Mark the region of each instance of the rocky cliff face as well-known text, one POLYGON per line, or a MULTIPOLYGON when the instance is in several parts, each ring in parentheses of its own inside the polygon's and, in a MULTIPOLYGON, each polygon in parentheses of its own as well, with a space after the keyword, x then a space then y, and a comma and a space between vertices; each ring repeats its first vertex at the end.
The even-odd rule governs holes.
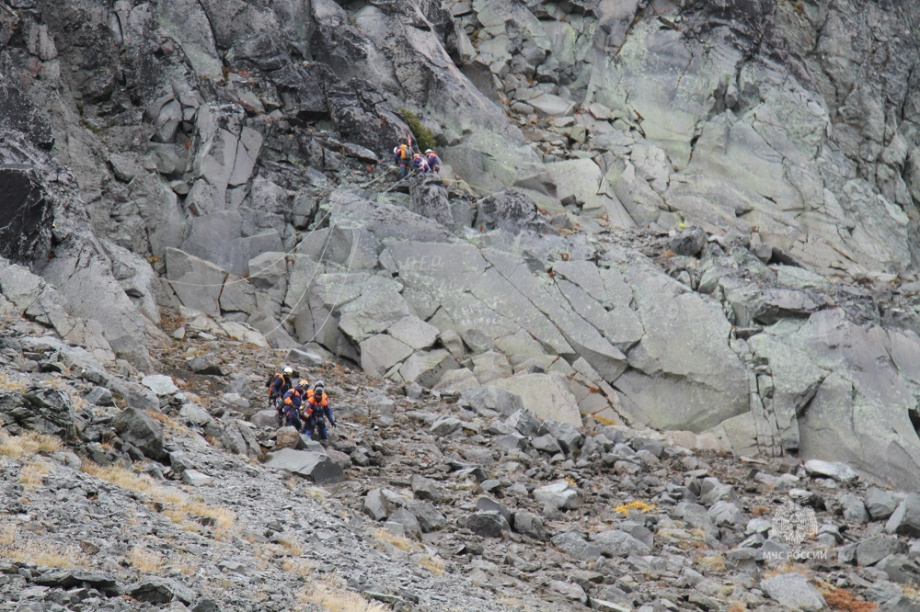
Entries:
POLYGON ((536 415, 577 426, 618 423, 676 431, 683 444, 761 456, 843 461, 880 483, 913 490, 919 483, 920 314, 917 307, 918 97, 918 12, 909 6, 887 3, 588 1, 226 2, 169 0, 156 3, 18 0, 2 4, 0 204, 0 292, 18 311, 115 370, 150 372, 150 356, 173 342, 161 332, 162 310, 184 307, 224 320, 240 338, 285 349, 316 345, 413 395, 510 392, 536 415), (402 108, 412 111, 432 133, 445 164, 441 178, 416 177, 395 185, 388 170, 391 147, 409 131, 402 108))

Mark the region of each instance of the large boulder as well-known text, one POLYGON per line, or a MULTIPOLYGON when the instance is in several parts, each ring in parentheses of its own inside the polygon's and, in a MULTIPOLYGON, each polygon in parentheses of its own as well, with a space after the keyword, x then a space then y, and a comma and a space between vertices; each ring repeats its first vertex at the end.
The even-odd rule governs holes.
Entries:
POLYGON ((269 454, 265 466, 269 468, 283 470, 311 480, 318 485, 336 484, 344 479, 344 473, 341 467, 332 460, 328 455, 310 451, 301 451, 287 448, 269 454))
POLYGON ((489 195, 478 202, 475 225, 484 229, 502 229, 512 233, 517 233, 535 226, 538 218, 537 206, 533 199, 520 191, 510 190, 503 191, 489 195))
POLYGON ((67 298, 71 315, 96 322, 100 325, 104 336, 116 354, 140 367, 147 367, 150 359, 147 349, 147 325, 143 316, 113 276, 112 263, 100 245, 91 240, 82 243, 76 242, 61 246, 55 251, 56 256, 42 271, 44 278, 67 298))
POLYGON ((443 349, 439 349, 429 352, 417 352, 407 359, 399 369, 399 375, 405 383, 415 382, 426 388, 432 388, 438 383, 447 371, 455 369, 459 366, 456 361, 448 351, 443 349))
POLYGON ((76 430, 72 403, 69 395, 53 388, 39 387, 22 393, 16 392, 0 392, 0 420, 8 424, 14 424, 25 429, 59 437, 63 439, 70 439, 75 436, 76 430))
POLYGON ((168 248, 166 252, 166 265, 167 277, 173 290, 184 306, 215 317, 220 314, 219 300, 222 288, 227 276, 227 272, 213 264, 177 249, 168 248))
POLYGON ((503 416, 509 416, 524 408, 521 396, 511 392, 491 385, 461 390, 461 398, 472 406, 477 411, 487 410, 496 412, 503 416))
POLYGON ((115 429, 121 439, 135 446, 148 457, 155 460, 163 460, 168 456, 164 446, 164 436, 163 429, 160 423, 145 412, 136 408, 128 407, 117 415, 114 422, 115 429))
POLYGON ((456 229, 470 225, 469 207, 463 202, 454 204, 450 200, 444 183, 437 174, 420 174, 411 181, 410 202, 412 211, 422 216, 436 221, 447 228, 456 229), (467 210, 467 215, 461 214, 467 210))
MULTIPOLYGON (((42 278, 30 272, 26 267, 15 264, 0 264, 0 292, 27 318, 52 327, 65 342, 81 346, 91 353, 94 359, 103 363, 112 363, 115 359, 115 355, 107 339, 102 324, 97 321, 71 316, 70 311, 70 304, 66 297, 59 292, 42 278)), ((72 353, 74 349, 68 348, 64 352, 72 353)))
POLYGON ((400 293, 402 287, 398 282, 378 276, 371 276, 362 286, 360 295, 340 308, 339 328, 355 343, 360 343, 375 334, 383 332, 393 325, 410 315, 409 306, 400 293))
POLYGON ((799 425, 798 417, 814 396, 821 383, 829 372, 817 366, 809 354, 793 343, 785 341, 781 331, 785 327, 777 326, 749 339, 749 344, 755 355, 767 360, 771 369, 773 415, 783 448, 792 452, 797 452, 800 444, 799 425))
POLYGON ((378 334, 365 339, 360 343, 361 367, 366 373, 382 376, 394 366, 413 354, 413 348, 387 334, 378 334))
POLYGON ((605 174, 593 159, 576 159, 544 164, 537 174, 518 179, 514 186, 521 188, 530 188, 527 193, 534 196, 541 206, 550 207, 560 200, 573 203, 587 214, 602 215, 609 215, 614 224, 627 227, 635 225, 611 187, 605 174))
POLYGON ((911 494, 906 497, 898 506, 896 510, 891 514, 885 526, 885 530, 889 533, 894 533, 900 535, 905 535, 913 538, 920 537, 920 495, 916 494, 911 494))
POLYGON ((801 457, 808 459, 842 462, 870 477, 909 490, 915 490, 920 484, 920 447, 910 415, 916 408, 916 398, 911 389, 920 376, 920 337, 911 332, 883 328, 873 325, 859 325, 849 320, 841 309, 816 312, 805 325, 785 336, 785 340, 802 348, 816 365, 827 373, 804 412, 798 419, 801 457), (872 445, 863 444, 866 439, 874 440, 872 445))
POLYGON ((633 268, 628 276, 636 297, 636 310, 646 332, 639 344, 629 354, 629 369, 614 383, 626 399, 655 427, 700 432, 749 409, 747 374, 744 365, 727 340, 732 329, 719 306, 690 291, 680 283, 641 265, 633 268))
POLYGON ((826 609, 827 605, 823 597, 817 589, 811 585, 805 576, 795 573, 788 573, 774 576, 761 581, 761 587, 767 595, 786 609, 793 609, 807 611, 816 611, 826 609))
POLYGON ((506 391, 519 397, 524 408, 543 418, 571 424, 577 427, 582 426, 582 421, 577 402, 566 383, 565 378, 557 374, 526 374, 492 381, 491 386, 506 391))

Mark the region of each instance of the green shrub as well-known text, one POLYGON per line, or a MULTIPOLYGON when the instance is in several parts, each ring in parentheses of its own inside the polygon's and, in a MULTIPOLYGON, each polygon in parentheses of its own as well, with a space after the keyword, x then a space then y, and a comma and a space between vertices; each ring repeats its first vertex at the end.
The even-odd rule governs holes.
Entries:
POLYGON ((425 127, 413 112, 402 107, 400 110, 413 135, 416 144, 420 151, 436 148, 436 143, 434 135, 431 130, 425 127))

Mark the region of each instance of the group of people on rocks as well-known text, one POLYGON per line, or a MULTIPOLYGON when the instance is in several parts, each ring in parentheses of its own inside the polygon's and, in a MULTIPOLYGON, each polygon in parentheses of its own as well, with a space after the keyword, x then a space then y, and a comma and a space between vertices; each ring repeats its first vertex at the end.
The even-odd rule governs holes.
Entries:
POLYGON ((431 149, 426 149, 423 156, 418 153, 414 153, 409 139, 405 139, 393 150, 394 162, 400 169, 399 179, 407 178, 411 169, 418 173, 439 173, 440 169, 441 161, 436 152, 431 149))
POLYGON ((269 404, 278 411, 283 426, 291 426, 314 440, 328 440, 327 420, 333 428, 337 427, 323 381, 319 380, 312 385, 304 378, 294 384, 294 370, 288 365, 281 373, 275 373, 270 379, 267 385, 269 392, 269 404))

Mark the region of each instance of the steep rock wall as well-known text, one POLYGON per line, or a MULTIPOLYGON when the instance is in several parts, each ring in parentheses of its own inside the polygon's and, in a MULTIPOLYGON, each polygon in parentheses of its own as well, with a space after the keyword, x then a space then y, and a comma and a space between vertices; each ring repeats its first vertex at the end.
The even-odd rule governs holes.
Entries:
MULTIPOLYGON (((315 342, 379 375, 446 394, 525 375, 529 397, 563 398, 566 419, 625 420, 712 434, 736 452, 789 453, 846 459, 882 480, 910 483, 917 459, 915 350, 917 323, 916 268, 917 135, 914 122, 917 13, 913 8, 851 0, 829 6, 786 2, 668 3, 591 1, 547 2, 195 2, 184 0, 149 3, 51 0, 11 4, 0 19, 4 143, 2 164, 25 164, 47 197, 24 199, 37 214, 3 226, 9 234, 30 236, 4 253, 43 274, 56 293, 17 273, 1 289, 15 294, 62 335, 143 364, 160 305, 183 305, 252 325, 278 347, 315 342), (396 140, 409 133, 400 108, 413 110, 435 134, 453 189, 422 179, 388 189, 382 175, 396 140), (877 424, 887 451, 870 453, 855 434, 869 427, 840 417, 859 413, 877 424), (690 250, 664 236, 694 225, 703 241, 690 250), (883 359, 888 345, 894 367, 865 376, 864 354, 883 359), (854 340, 850 354, 839 356, 827 328, 854 340), (518 191, 480 201, 480 196, 511 185, 518 191), (836 307, 846 316, 831 325, 825 317, 836 307)), ((555 413, 549 402, 530 408, 546 417, 555 413)))

